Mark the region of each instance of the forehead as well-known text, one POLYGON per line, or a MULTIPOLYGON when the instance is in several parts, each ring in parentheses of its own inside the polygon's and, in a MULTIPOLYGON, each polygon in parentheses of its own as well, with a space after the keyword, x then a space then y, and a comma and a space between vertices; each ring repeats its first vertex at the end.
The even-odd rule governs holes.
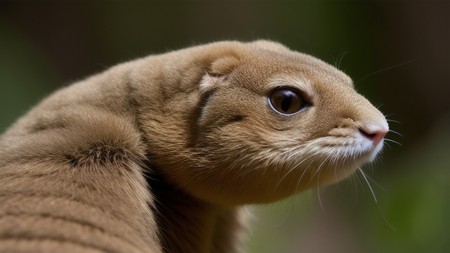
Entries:
POLYGON ((243 60, 235 70, 233 77, 240 85, 258 92, 273 88, 273 86, 287 85, 294 86, 303 90, 316 85, 323 84, 327 84, 331 85, 335 84, 344 85, 351 87, 353 86, 351 79, 345 74, 334 67, 318 59, 308 55, 295 52, 287 53, 280 53, 261 50, 261 52, 243 60))

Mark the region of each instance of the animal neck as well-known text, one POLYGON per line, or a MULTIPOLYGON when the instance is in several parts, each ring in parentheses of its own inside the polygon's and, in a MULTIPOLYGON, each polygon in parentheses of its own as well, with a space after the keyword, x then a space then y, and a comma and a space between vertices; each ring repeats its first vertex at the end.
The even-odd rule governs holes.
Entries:
POLYGON ((226 208, 197 199, 190 195, 166 182, 162 176, 158 176, 152 175, 149 181, 151 190, 155 198, 155 213, 160 233, 160 239, 162 244, 163 252, 168 253, 182 253, 238 252, 238 241, 236 237, 237 231, 241 229, 241 225, 239 221, 236 208, 226 208))

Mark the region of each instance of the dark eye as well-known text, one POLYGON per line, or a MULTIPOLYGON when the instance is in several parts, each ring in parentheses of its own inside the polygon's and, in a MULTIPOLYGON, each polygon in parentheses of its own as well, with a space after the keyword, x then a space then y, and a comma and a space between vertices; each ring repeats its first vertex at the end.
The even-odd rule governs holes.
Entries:
POLYGON ((291 88, 281 87, 276 89, 270 94, 269 99, 270 104, 272 108, 277 112, 283 114, 293 114, 299 111, 304 108, 307 104, 300 93, 296 90, 291 88))

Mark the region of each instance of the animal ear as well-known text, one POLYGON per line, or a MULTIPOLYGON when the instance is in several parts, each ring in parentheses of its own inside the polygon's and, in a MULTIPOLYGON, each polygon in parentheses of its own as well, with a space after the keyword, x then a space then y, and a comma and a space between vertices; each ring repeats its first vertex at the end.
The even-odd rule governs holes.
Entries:
POLYGON ((285 53, 290 52, 290 49, 280 43, 267 40, 256 40, 258 41, 250 42, 249 44, 258 48, 270 51, 281 53, 285 53))
POLYGON ((200 83, 199 89, 201 94, 207 94, 212 92, 223 82, 225 78, 222 76, 213 76, 207 73, 207 74, 204 75, 200 83))
POLYGON ((240 63, 239 59, 233 56, 226 56, 218 59, 212 62, 209 68, 206 73, 203 77, 200 83, 200 92, 203 93, 208 92, 216 88, 221 84, 227 79, 227 75, 231 73, 235 67, 240 63))
POLYGON ((218 77, 227 75, 228 74, 239 64, 239 59, 233 56, 226 56, 220 58, 216 60, 212 63, 208 72, 209 75, 218 77))

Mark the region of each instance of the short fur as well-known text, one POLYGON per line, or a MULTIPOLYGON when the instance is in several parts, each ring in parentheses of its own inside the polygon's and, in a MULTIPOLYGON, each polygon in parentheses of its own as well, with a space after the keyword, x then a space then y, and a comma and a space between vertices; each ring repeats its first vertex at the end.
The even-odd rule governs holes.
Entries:
POLYGON ((388 130, 384 116, 363 97, 355 92, 349 77, 333 67, 313 57, 290 50, 282 45, 268 41, 258 41, 250 43, 219 42, 148 57, 122 64, 56 92, 44 100, 0 136, 0 252, 162 252, 207 253, 241 252, 240 241, 243 228, 242 204, 273 202, 310 188, 339 181, 353 172, 365 162, 374 158, 383 144, 375 144, 361 133, 377 129, 388 130), (312 106, 292 115, 276 113, 267 101, 271 91, 280 85, 300 89, 312 106))

